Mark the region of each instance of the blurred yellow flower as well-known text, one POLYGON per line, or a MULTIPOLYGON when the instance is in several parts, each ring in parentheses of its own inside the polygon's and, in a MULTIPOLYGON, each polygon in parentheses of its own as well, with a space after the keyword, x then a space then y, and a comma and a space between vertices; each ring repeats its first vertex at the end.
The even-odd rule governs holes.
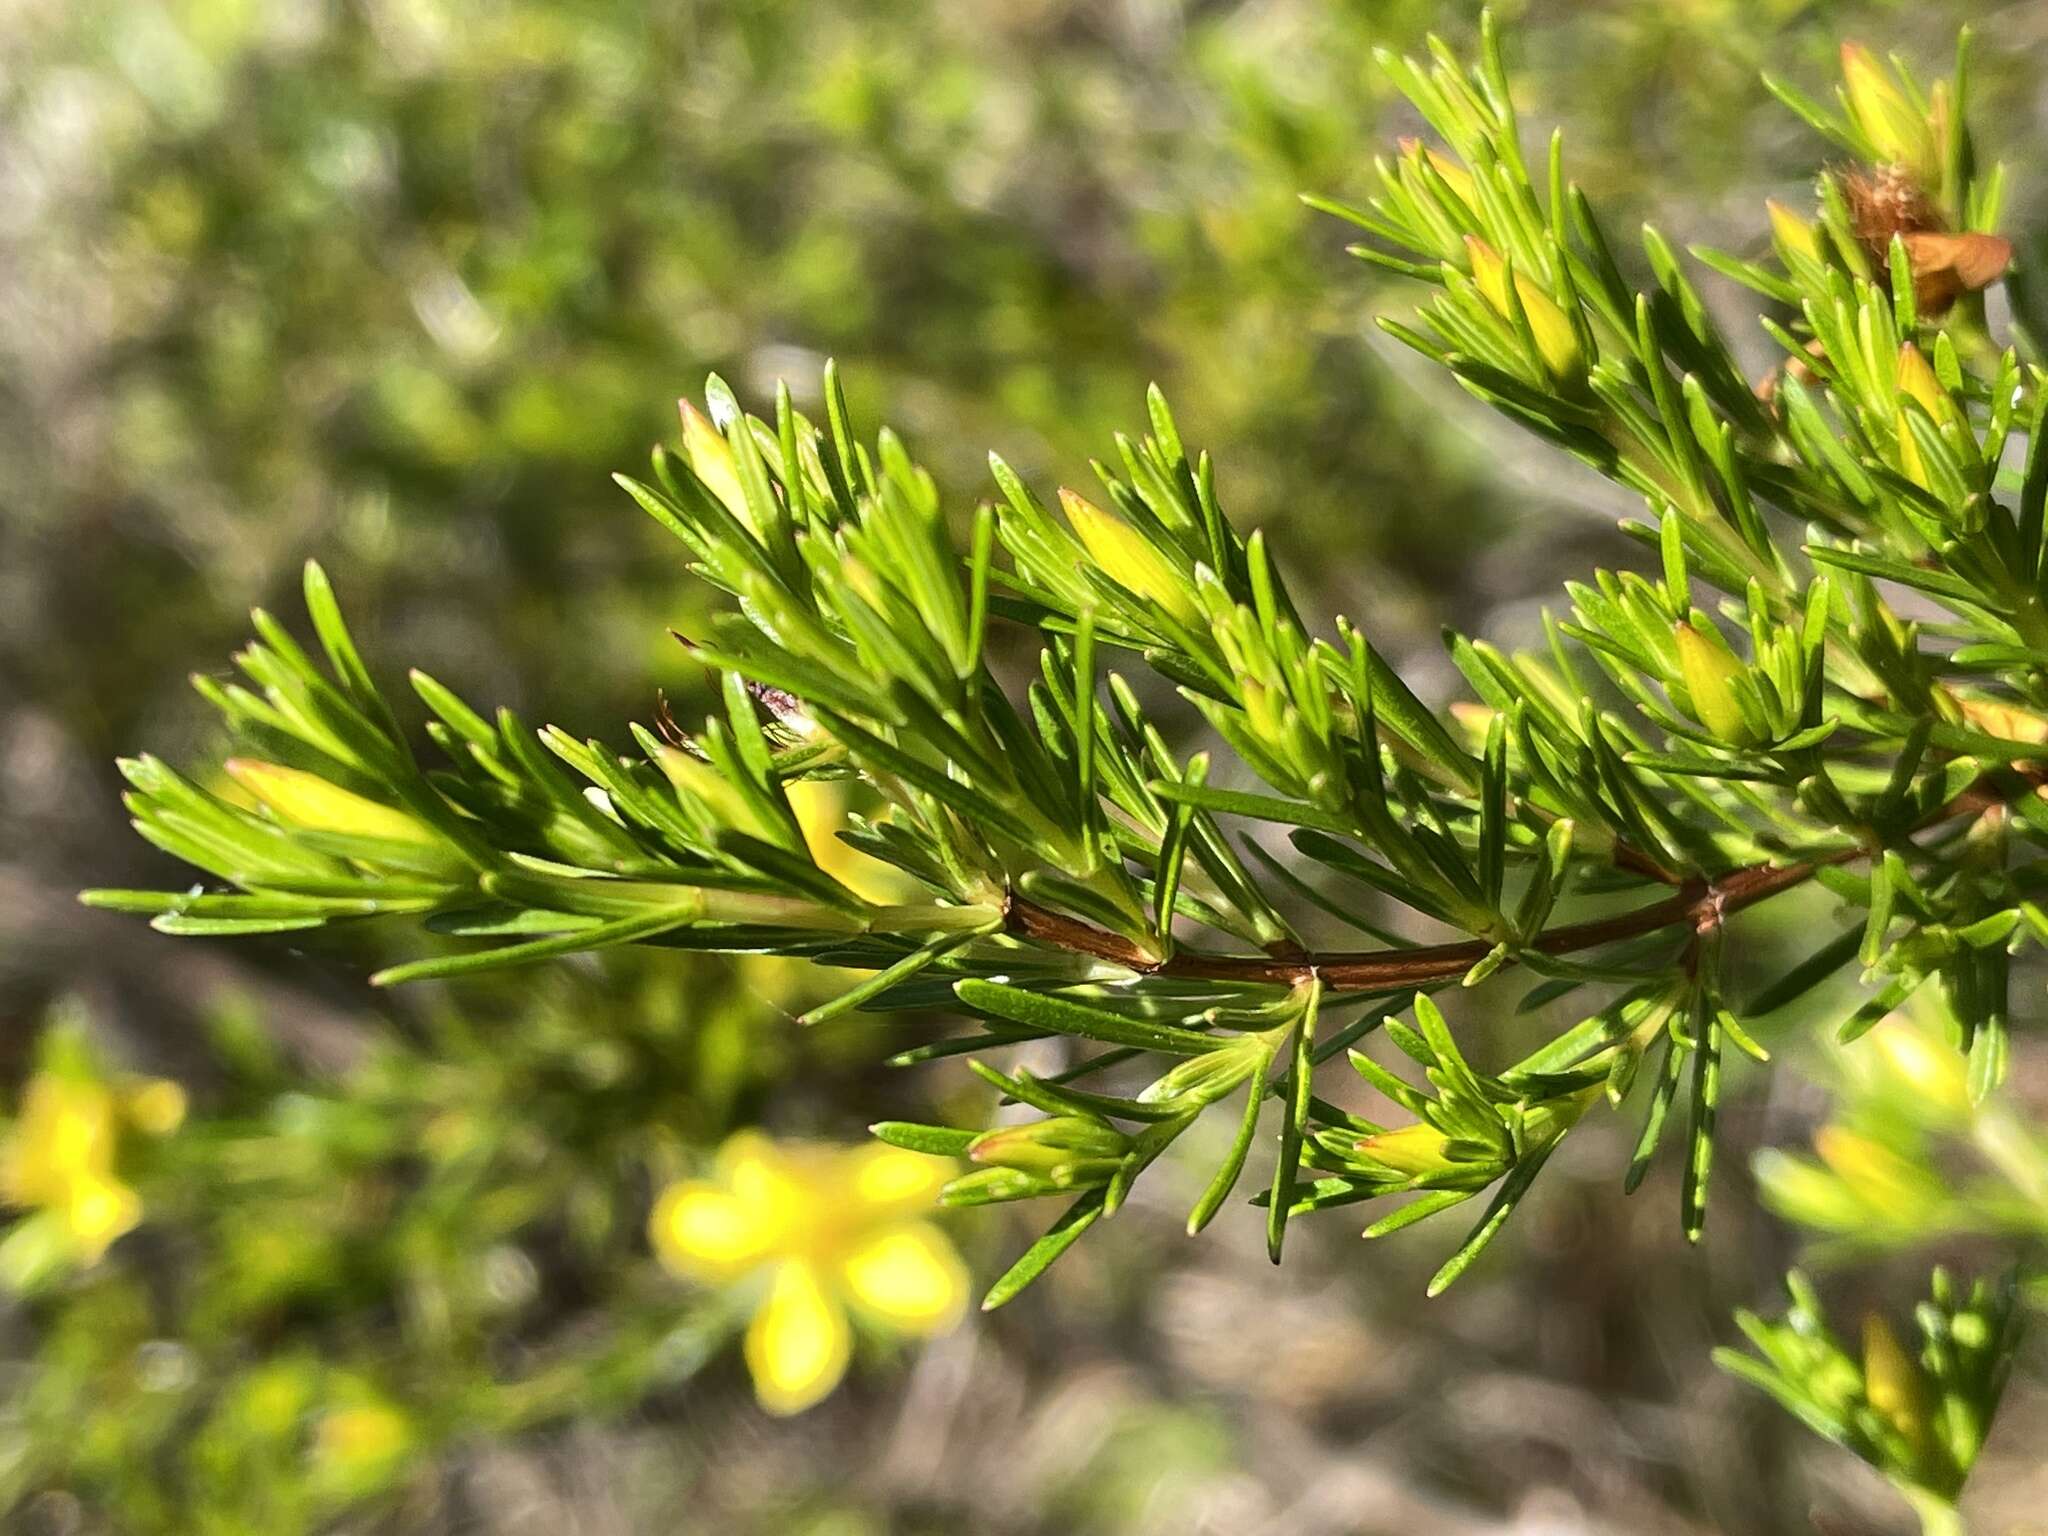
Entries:
POLYGON ((42 1071, 31 1080, 24 1094, 20 1115, 0 1152, 0 1194, 8 1203, 25 1208, 40 1208, 54 1215, 77 1261, 87 1265, 97 1262, 112 1242, 138 1224, 141 1213, 140 1199, 113 1172, 118 1140, 119 1105, 113 1092, 102 1083, 42 1071))
POLYGON ((720 1148, 711 1180, 680 1180, 660 1194, 650 1220, 650 1239, 663 1264, 686 1279, 721 1288, 765 1272, 767 1289, 745 1332, 744 1356, 761 1404, 772 1413, 793 1415, 823 1399, 845 1374, 852 1348, 851 1312, 888 1333, 926 1338, 954 1325, 964 1309, 969 1277, 948 1239, 919 1214, 929 1209, 950 1172, 942 1160, 882 1145, 855 1147, 776 1143, 756 1133, 740 1133, 720 1148))
POLYGON ((119 1175, 124 1138, 132 1132, 160 1138, 174 1132, 185 1118, 185 1091, 171 1080, 105 1075, 83 1029, 66 1020, 46 1029, 36 1048, 37 1068, 24 1087, 15 1113, 0 1135, 0 1203, 26 1212, 0 1236, 0 1285, 26 1292, 67 1269, 96 1264, 118 1239, 140 1223, 142 1199, 119 1175))
POLYGON ((1864 1319, 1863 1334, 1865 1393, 1870 1406, 1885 1417, 1917 1449, 1925 1449, 1928 1426, 1927 1388, 1923 1375, 1885 1319, 1873 1313, 1864 1319))
POLYGON ((347 1503, 391 1486, 406 1468, 417 1443, 408 1415, 371 1386, 355 1378, 343 1377, 328 1382, 329 1403, 314 1422, 308 1466, 315 1486, 328 1500, 347 1503))
POLYGON ((328 1411, 318 1421, 312 1454, 322 1463, 352 1472, 387 1466, 405 1450, 409 1439, 407 1422, 395 1409, 374 1401, 328 1411))

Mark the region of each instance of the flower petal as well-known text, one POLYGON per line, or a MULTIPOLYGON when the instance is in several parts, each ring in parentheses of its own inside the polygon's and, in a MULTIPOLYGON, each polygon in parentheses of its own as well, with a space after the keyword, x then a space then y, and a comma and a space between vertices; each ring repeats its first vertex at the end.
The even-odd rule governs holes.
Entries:
POLYGON ((134 1190, 116 1180, 83 1173, 72 1181, 66 1193, 64 1221, 78 1249, 80 1261, 87 1265, 97 1263, 110 1245, 141 1222, 142 1206, 134 1190))
POLYGON ((726 1139, 716 1157, 716 1174, 736 1198, 749 1206, 758 1222, 784 1232, 793 1229, 806 1213, 809 1186, 816 1180, 801 1147, 783 1147, 757 1132, 743 1131, 726 1139))
POLYGON ((946 1236, 928 1223, 913 1223, 877 1232, 852 1249, 841 1261, 840 1274, 847 1291, 868 1315, 897 1332, 921 1337, 940 1333, 957 1323, 965 1307, 969 1285, 968 1273, 946 1236))
POLYGON ((827 1396, 844 1375, 850 1357, 851 1331, 844 1308, 827 1292, 814 1265, 797 1259, 778 1266, 770 1293, 750 1323, 744 1341, 744 1356, 760 1402, 771 1413, 786 1415, 801 1412, 827 1396))
POLYGON ((877 1143, 848 1152, 846 1166, 854 1197, 865 1205, 903 1211, 923 1211, 935 1205, 940 1188, 959 1171, 957 1165, 948 1159, 877 1143))
POLYGON ((701 1181, 682 1181, 668 1187, 657 1200, 649 1222, 650 1241, 660 1259, 674 1272, 705 1283, 726 1284, 760 1263, 769 1255, 780 1232, 772 1214, 721 1188, 701 1181))

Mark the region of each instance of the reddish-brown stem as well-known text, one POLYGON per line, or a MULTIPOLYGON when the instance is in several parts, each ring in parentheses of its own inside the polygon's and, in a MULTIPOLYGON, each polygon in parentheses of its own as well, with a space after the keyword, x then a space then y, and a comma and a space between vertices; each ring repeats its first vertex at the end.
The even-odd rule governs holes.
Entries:
MULTIPOLYGON (((1007 910, 1009 933, 1109 961, 1139 973, 1192 979, 1293 984, 1315 973, 1329 987, 1356 991, 1404 987, 1460 976, 1492 951, 1491 941, 1473 940, 1390 951, 1305 954, 1298 957, 1220 956, 1182 949, 1163 961, 1151 958, 1128 939, 1013 896, 1007 910)), ((1703 928, 1807 880, 1818 864, 1802 863, 1783 866, 1753 865, 1712 881, 1688 880, 1670 897, 1619 915, 1551 928, 1539 936, 1534 947, 1545 954, 1567 954, 1646 934, 1684 922, 1703 928)), ((1823 862, 1844 862, 1866 851, 1852 847, 1823 862)))
MULTIPOLYGON (((1006 930, 1016 936, 1102 959, 1142 974, 1219 981, 1290 984, 1316 975, 1329 987, 1346 990, 1398 989, 1461 976, 1493 950, 1491 941, 1471 940, 1399 950, 1288 955, 1223 956, 1182 949, 1160 961, 1126 938, 1012 895, 1006 905, 1006 930)), ((1712 879, 1686 878, 1671 896, 1624 913, 1551 928, 1538 936, 1532 948, 1549 955, 1572 954, 1685 923, 1704 933, 1736 913, 1804 883, 1821 867, 1848 862, 1873 850, 1859 844, 1807 862, 1751 865, 1712 879)), ((1988 810, 2004 802, 1990 780, 1980 780, 1920 823, 1923 827, 1988 810)), ((2031 787, 2040 780, 2026 775, 2031 787)))

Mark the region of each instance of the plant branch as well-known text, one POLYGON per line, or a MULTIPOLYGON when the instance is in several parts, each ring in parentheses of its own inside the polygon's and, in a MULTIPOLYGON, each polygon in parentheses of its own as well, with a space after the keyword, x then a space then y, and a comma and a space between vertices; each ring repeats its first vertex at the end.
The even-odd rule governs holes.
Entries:
MULTIPOLYGON (((1123 937, 1046 908, 1012 893, 1004 905, 1004 927, 1010 934, 1108 961, 1141 974, 1231 982, 1294 984, 1316 975, 1329 987, 1347 990, 1399 989, 1460 976, 1491 953, 1495 946, 1490 940, 1470 940, 1398 950, 1354 951, 1264 956, 1223 956, 1182 949, 1162 960, 1150 956, 1123 937)), ((1686 923, 1705 933, 1738 912, 1807 882, 1819 869, 1865 856, 1873 850, 1859 843, 1808 861, 1779 865, 1759 862, 1710 879, 1686 878, 1671 896, 1631 911, 1547 929, 1526 947, 1547 955, 1562 955, 1594 948, 1686 923)), ((1921 828, 1988 810, 2006 801, 1988 775, 1922 820, 1921 828)), ((2037 773, 2023 774, 2031 793, 2042 781, 2037 773)))
MULTIPOLYGON (((1106 960, 1142 974, 1193 979, 1292 984, 1318 975, 1327 986, 1345 990, 1397 989, 1460 976, 1494 950, 1492 941, 1471 940, 1399 950, 1333 952, 1292 957, 1222 956, 1181 949, 1164 960, 1152 959, 1127 939, 1012 895, 1005 908, 1006 930, 1017 936, 1106 960)), ((1712 881, 1689 879, 1667 898, 1632 911, 1548 929, 1529 947, 1546 954, 1567 954, 1642 935, 1685 922, 1701 929, 1804 882, 1823 864, 1846 862, 1868 851, 1855 846, 1811 863, 1748 866, 1712 881)))

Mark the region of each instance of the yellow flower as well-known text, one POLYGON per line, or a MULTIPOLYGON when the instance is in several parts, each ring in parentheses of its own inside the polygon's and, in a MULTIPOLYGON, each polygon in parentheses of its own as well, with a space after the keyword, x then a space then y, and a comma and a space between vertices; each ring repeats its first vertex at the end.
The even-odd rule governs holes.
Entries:
POLYGON ((405 1412, 366 1384, 345 1377, 314 1424, 309 1461, 315 1485, 330 1500, 341 1502, 356 1500, 391 1485, 405 1468, 415 1443, 414 1430, 405 1412))
MULTIPOLYGON (((1951 418, 1955 408, 1924 355, 1909 341, 1901 346, 1897 363, 1897 385, 1900 396, 1911 396, 1939 426, 1951 418)), ((1923 488, 1931 488, 1929 475, 1902 403, 1897 410, 1896 423, 1902 472, 1923 488)))
POLYGON ((405 1448, 408 1440, 406 1421, 395 1409, 380 1403, 371 1402, 332 1410, 321 1417, 316 1430, 313 1453, 318 1460, 335 1467, 355 1471, 384 1466, 396 1458, 405 1448))
POLYGON ((778 1144, 756 1133, 740 1133, 720 1148, 712 1179, 678 1181, 660 1194, 650 1220, 650 1240, 662 1263, 686 1279, 717 1288, 765 1275, 765 1293, 745 1333, 744 1357, 762 1406, 775 1414, 799 1413, 828 1395, 845 1373, 851 1353, 853 1313, 888 1333, 928 1338, 954 1325, 964 1309, 969 1278, 945 1235, 923 1218, 950 1172, 942 1160, 890 1147, 778 1144))
POLYGON ((54 1215, 71 1250, 80 1264, 95 1264, 113 1242, 140 1222, 141 1208, 138 1196, 115 1176, 119 1107, 114 1093, 102 1083, 44 1071, 29 1081, 19 1116, 0 1155, 0 1196, 15 1206, 40 1208, 54 1215))

